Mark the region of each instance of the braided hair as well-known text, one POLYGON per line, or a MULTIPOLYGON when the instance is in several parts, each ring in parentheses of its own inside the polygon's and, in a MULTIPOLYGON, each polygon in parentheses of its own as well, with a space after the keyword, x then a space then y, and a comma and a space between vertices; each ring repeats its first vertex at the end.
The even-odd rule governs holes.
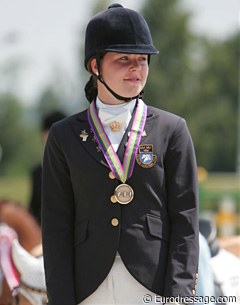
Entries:
POLYGON ((97 80, 96 76, 92 75, 91 75, 90 79, 88 81, 85 86, 85 95, 87 99, 90 103, 94 100, 95 100, 98 94, 97 84, 97 80))

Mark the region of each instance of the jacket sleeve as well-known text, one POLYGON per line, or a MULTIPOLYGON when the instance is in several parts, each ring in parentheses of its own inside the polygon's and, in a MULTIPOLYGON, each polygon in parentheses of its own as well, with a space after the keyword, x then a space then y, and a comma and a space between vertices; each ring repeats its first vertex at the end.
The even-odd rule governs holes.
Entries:
POLYGON ((170 237, 169 252, 164 294, 166 296, 174 296, 187 297, 195 295, 195 289, 198 266, 199 248, 199 231, 198 208, 198 187, 197 168, 194 150, 190 134, 184 120, 180 118, 172 134, 168 147, 165 161, 167 197, 168 211, 170 223, 170 237))
POLYGON ((43 246, 44 264, 49 305, 75 305, 74 276, 74 253, 73 249, 74 245, 73 238, 74 214, 74 201, 73 194, 69 172, 62 148, 58 141, 53 129, 51 129, 49 135, 44 154, 43 167, 42 203, 42 228, 43 246))

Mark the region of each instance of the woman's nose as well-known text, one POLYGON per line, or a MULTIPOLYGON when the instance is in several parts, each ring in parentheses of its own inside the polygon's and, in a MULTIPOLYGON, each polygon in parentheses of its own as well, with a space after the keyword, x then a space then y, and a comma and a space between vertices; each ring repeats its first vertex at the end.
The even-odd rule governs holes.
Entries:
POLYGON ((136 70, 141 68, 141 65, 139 61, 137 60, 132 60, 130 64, 130 69, 132 70, 136 70))

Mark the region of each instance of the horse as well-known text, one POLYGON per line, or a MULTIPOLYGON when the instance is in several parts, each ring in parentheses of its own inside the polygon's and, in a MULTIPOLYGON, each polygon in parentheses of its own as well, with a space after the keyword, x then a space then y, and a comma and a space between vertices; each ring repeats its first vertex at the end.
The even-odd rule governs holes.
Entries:
MULTIPOLYGON (((20 244, 24 251, 33 255, 37 255, 41 256, 41 229, 37 222, 27 209, 22 206, 18 202, 11 200, 2 199, 0 202, 0 223, 11 228, 15 233, 15 238, 17 238, 20 244)), ((4 276, 0 277, 1 281, 0 286, 0 305, 9 305, 11 297, 11 287, 4 276)), ((32 303, 26 303, 25 297, 20 293, 18 297, 21 305, 30 304, 32 303)), ((0 251, 6 251, 1 244, 0 251)), ((9 248, 11 246, 8 246, 8 252, 10 251, 9 248)))
POLYGON ((17 201, 11 200, 2 199, 0 202, 0 223, 4 223, 6 224, 15 230, 18 236, 18 239, 20 243, 26 251, 30 251, 35 247, 40 244, 42 240, 41 233, 41 229, 37 222, 30 212, 19 203, 17 201))

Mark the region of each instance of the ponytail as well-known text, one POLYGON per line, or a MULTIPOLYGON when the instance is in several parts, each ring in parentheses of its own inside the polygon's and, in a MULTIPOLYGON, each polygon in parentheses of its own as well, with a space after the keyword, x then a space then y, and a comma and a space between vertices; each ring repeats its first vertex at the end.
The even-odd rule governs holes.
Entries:
POLYGON ((85 95, 87 99, 90 103, 94 100, 96 99, 98 93, 97 86, 97 81, 96 76, 91 75, 90 79, 89 80, 86 84, 85 89, 85 95))

